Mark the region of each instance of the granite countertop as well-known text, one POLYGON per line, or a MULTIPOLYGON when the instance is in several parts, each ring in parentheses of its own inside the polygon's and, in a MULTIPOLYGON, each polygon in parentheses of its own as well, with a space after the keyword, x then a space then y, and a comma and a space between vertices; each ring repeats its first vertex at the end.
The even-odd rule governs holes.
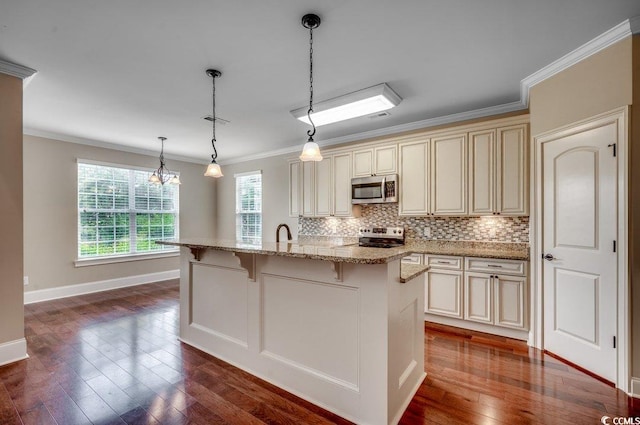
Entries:
POLYGON ((415 253, 429 254, 434 255, 445 255, 471 257, 491 258, 500 259, 529 260, 529 243, 473 241, 455 241, 433 240, 417 240, 407 240, 405 247, 415 253))
POLYGON ((268 242, 257 240, 250 243, 239 242, 234 240, 187 238, 176 242, 157 242, 168 245, 184 246, 193 249, 212 249, 224 251, 260 254, 265 255, 275 255, 291 257, 361 264, 384 264, 402 258, 410 253, 405 246, 396 248, 369 248, 348 244, 337 245, 332 242, 309 241, 268 242))
POLYGON ((311 238, 301 237, 300 241, 274 242, 267 242, 256 240, 246 243, 233 240, 194 238, 182 239, 176 242, 161 242, 168 245, 184 246, 193 249, 213 249, 225 251, 251 253, 266 255, 273 255, 361 264, 384 264, 404 257, 412 253, 506 259, 529 260, 529 245, 525 243, 517 243, 470 241, 407 240, 405 245, 397 248, 375 248, 359 247, 353 238, 311 238))
POLYGON ((430 267, 426 265, 418 264, 406 263, 402 263, 400 273, 400 282, 405 283, 423 274, 428 271, 430 267))

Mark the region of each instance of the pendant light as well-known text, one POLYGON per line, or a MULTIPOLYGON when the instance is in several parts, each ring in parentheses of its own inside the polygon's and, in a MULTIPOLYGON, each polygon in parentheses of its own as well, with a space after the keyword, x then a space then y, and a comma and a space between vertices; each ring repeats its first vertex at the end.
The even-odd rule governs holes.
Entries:
POLYGON ((221 76, 221 72, 217 70, 211 69, 207 69, 206 74, 212 78, 212 140, 211 140, 213 151, 212 158, 212 162, 208 166, 204 175, 210 177, 218 178, 223 176, 220 166, 216 160, 218 155, 215 144, 216 142, 216 124, 215 101, 215 79, 221 76))
POLYGON ((148 180, 151 183, 164 185, 165 183, 174 184, 180 185, 181 183, 176 173, 172 172, 165 166, 163 150, 164 150, 164 141, 167 139, 164 137, 157 137, 161 142, 160 166, 157 170, 155 170, 148 180))
POLYGON ((303 148, 302 154, 300 156, 300 161, 322 161, 322 156, 318 145, 313 138, 316 132, 315 124, 311 118, 311 114, 313 111, 313 30, 319 26, 321 22, 320 18, 314 14, 307 14, 302 17, 302 25, 309 30, 310 38, 310 48, 309 52, 310 64, 310 71, 309 75, 310 87, 310 91, 309 108, 307 112, 308 119, 312 126, 312 130, 307 131, 308 139, 303 148))

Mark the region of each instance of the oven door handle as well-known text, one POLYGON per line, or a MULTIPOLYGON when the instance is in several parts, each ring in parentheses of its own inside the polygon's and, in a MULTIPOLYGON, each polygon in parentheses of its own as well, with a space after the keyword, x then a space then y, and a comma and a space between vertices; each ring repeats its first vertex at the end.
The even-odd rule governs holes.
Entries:
POLYGON ((382 200, 384 202, 386 202, 386 177, 383 177, 381 184, 381 188, 382 200))

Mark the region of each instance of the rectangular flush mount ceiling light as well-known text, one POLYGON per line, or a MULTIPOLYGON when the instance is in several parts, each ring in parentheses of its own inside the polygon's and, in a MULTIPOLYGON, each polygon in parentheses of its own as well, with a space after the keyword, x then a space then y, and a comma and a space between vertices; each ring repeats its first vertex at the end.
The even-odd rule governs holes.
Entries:
MULTIPOLYGON (((392 108, 398 105, 402 100, 385 82, 381 84, 336 97, 325 101, 314 103, 314 111, 311 115, 315 125, 318 126, 346 120, 353 118, 372 114, 392 108)), ((307 115, 308 105, 291 111, 291 114, 296 118, 310 125, 307 115)))

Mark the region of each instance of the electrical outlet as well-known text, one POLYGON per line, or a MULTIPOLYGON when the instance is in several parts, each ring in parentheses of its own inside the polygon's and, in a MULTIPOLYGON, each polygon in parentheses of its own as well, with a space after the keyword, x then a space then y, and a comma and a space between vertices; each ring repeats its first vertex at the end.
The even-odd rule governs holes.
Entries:
POLYGON ((431 231, 430 227, 424 227, 423 232, 423 236, 430 239, 431 237, 431 231))
POLYGON ((23 282, 24 286, 30 285, 29 284, 29 278, 28 276, 24 276, 23 278, 23 282))

